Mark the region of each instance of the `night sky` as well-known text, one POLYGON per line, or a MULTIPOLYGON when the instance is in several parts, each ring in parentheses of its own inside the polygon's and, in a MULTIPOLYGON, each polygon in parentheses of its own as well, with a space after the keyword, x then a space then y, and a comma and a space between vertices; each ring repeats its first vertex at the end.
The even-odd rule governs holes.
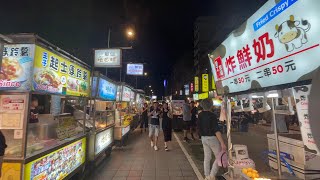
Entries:
MULTIPOLYGON (((47 40, 73 54, 81 59, 91 65, 93 58, 92 48, 102 48, 107 46, 107 39, 108 29, 111 28, 111 47, 127 46, 132 45, 134 49, 125 51, 123 62, 142 62, 146 63, 146 70, 149 74, 148 78, 143 77, 139 77, 139 88, 143 88, 147 85, 151 84, 157 88, 156 93, 161 96, 163 79, 168 78, 174 62, 186 52, 193 52, 193 24, 197 16, 220 16, 222 22, 224 17, 236 12, 246 17, 250 17, 257 9, 257 4, 261 6, 267 0, 186 0, 182 1, 168 0, 157 1, 153 0, 86 0, 56 0, 52 1, 38 0, 10 0, 1 3, 0 10, 1 24, 0 33, 4 34, 13 33, 24 33, 26 32, 38 34, 47 40), (126 26, 131 26, 135 28, 136 32, 136 39, 130 42, 125 39, 124 30, 126 26)), ((107 72, 115 79, 118 78, 119 71, 114 69, 107 72)), ((131 82, 132 77, 126 77, 126 81, 131 82)))

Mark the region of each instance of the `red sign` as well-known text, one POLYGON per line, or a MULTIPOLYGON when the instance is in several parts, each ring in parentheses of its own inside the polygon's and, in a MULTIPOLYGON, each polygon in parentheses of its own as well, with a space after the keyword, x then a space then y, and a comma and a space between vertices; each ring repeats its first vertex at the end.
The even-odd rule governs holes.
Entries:
POLYGON ((219 79, 221 79, 225 77, 224 72, 223 66, 222 64, 222 60, 220 56, 219 57, 215 59, 213 64, 214 64, 216 72, 216 77, 219 79))
POLYGON ((194 92, 194 87, 193 83, 190 83, 190 91, 193 92, 194 92))

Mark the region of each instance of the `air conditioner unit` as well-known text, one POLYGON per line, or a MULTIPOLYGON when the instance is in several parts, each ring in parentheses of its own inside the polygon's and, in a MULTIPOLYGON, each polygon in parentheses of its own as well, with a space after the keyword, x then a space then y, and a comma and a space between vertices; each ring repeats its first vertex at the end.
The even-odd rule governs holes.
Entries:
POLYGON ((235 113, 236 112, 243 112, 243 109, 242 100, 238 100, 240 101, 236 101, 236 104, 233 108, 235 113))

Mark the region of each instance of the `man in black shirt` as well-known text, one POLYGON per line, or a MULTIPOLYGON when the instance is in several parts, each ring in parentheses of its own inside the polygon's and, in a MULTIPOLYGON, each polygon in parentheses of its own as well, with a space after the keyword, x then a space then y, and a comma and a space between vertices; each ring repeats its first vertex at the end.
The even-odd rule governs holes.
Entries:
POLYGON ((197 127, 196 123, 197 125, 197 119, 198 111, 194 101, 192 101, 191 104, 191 128, 190 127, 191 136, 192 140, 195 140, 193 133, 196 129, 197 127))
POLYGON ((29 123, 38 123, 39 121, 38 117, 39 113, 38 108, 37 110, 38 104, 38 99, 36 97, 32 97, 30 110, 30 114, 29 123))
POLYGON ((218 161, 215 161, 213 165, 212 164, 212 168, 210 171, 210 164, 212 152, 214 153, 215 157, 218 157, 218 155, 221 150, 226 151, 226 147, 222 138, 222 137, 221 133, 219 129, 217 116, 214 113, 210 112, 210 110, 212 106, 212 100, 208 99, 204 99, 201 103, 203 110, 198 116, 198 124, 204 151, 204 172, 206 179, 206 180, 213 179, 215 178, 216 174, 218 171, 218 161))
POLYGON ((160 123, 159 119, 160 117, 161 111, 158 107, 158 102, 154 102, 153 105, 153 107, 151 107, 149 112, 148 114, 151 118, 150 124, 149 127, 149 135, 151 142, 151 147, 153 147, 157 152, 158 148, 157 145, 158 139, 160 128, 160 123))

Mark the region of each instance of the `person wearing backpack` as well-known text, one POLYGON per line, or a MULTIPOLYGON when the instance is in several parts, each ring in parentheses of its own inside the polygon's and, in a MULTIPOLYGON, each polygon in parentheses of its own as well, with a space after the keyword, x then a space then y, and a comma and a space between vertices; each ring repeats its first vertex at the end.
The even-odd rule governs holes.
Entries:
POLYGON ((3 158, 5 151, 5 150, 7 147, 4 135, 2 133, 0 129, 0 178, 1 176, 2 173, 1 173, 3 158))

